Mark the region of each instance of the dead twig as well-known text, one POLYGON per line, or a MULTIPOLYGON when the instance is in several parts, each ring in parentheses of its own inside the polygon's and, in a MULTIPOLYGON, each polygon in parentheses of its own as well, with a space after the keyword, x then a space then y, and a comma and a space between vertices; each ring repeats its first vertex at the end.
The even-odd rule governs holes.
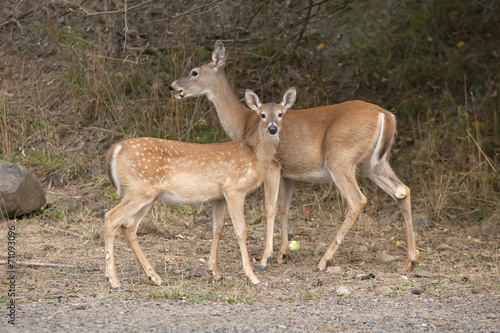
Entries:
POLYGON ((22 35, 24 32, 22 26, 19 21, 33 12, 33 10, 30 10, 22 14, 16 18, 12 17, 10 17, 5 21, 1 23, 0 22, 0 27, 2 27, 9 24, 16 24, 18 27, 22 35))
POLYGON ((0 260, 0 265, 12 264, 20 266, 37 267, 48 267, 69 268, 75 268, 75 266, 73 265, 62 264, 50 263, 34 262, 30 262, 14 261, 0 260))

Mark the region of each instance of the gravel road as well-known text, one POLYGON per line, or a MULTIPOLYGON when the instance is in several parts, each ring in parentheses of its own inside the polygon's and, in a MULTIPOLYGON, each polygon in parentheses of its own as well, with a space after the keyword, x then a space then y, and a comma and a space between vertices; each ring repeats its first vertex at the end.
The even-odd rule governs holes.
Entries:
POLYGON ((404 298, 387 297, 369 298, 346 298, 336 297, 326 301, 310 301, 276 304, 261 302, 250 304, 229 304, 206 302, 197 304, 168 300, 137 300, 91 301, 64 300, 56 304, 36 303, 17 306, 16 329, 6 323, 2 325, 7 331, 28 332, 201 332, 300 332, 327 331, 374 332, 418 332, 422 331, 439 332, 500 332, 500 295, 458 295, 451 297, 425 297, 419 296, 404 298))

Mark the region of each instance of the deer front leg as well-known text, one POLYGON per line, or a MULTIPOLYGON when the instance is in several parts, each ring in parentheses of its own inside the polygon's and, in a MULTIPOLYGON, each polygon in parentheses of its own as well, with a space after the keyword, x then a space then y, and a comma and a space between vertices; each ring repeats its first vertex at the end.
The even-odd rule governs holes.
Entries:
POLYGON ((211 272, 215 280, 219 281, 222 280, 222 276, 219 273, 217 268, 218 248, 220 239, 224 228, 225 222, 225 214, 227 209, 227 205, 225 200, 217 200, 213 202, 213 238, 211 250, 209 259, 208 264, 208 268, 211 272))
POLYGON ((266 232, 265 245, 260 265, 255 268, 255 270, 261 270, 267 267, 267 265, 271 263, 273 252, 273 240, 275 216, 279 185, 280 183, 280 168, 277 162, 273 161, 271 165, 264 176, 265 207, 266 213, 266 232))
POLYGON ((255 285, 259 284, 260 282, 253 270, 248 252, 246 241, 247 241, 247 228, 244 216, 244 194, 243 196, 237 193, 224 193, 227 201, 229 214, 233 223, 235 233, 239 244, 242 260, 243 265, 243 269, 249 280, 255 285))
POLYGON ((289 230, 288 215, 290 207, 291 200, 293 195, 294 185, 294 181, 289 179, 282 179, 281 186, 280 208, 281 214, 281 221, 282 225, 281 230, 281 243, 278 258, 278 263, 284 263, 289 256, 290 252, 289 243, 289 230))

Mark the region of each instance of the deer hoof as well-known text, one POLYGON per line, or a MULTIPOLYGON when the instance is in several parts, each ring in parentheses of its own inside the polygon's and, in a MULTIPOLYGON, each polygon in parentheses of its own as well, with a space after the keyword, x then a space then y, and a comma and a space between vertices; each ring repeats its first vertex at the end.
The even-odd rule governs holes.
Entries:
POLYGON ((406 267, 406 271, 408 272, 412 272, 415 267, 416 267, 417 261, 418 260, 411 260, 407 261, 406 267))
POLYGON ((114 288, 114 291, 124 291, 124 288, 122 286, 118 286, 114 288))
POLYGON ((253 285, 256 287, 257 291, 263 291, 267 290, 268 284, 268 283, 259 282, 253 285))
POLYGON ((264 265, 260 265, 254 268, 254 272, 257 271, 263 270, 267 267, 264 265))

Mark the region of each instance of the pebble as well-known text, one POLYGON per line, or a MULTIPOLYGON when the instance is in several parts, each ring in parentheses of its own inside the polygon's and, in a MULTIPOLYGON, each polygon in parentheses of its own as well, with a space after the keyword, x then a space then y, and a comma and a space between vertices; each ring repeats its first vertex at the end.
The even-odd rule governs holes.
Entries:
POLYGON ((385 263, 389 263, 399 259, 399 256, 393 256, 381 253, 377 253, 376 258, 377 261, 380 262, 385 263))
POLYGON ((345 287, 344 286, 340 286, 336 291, 337 296, 345 296, 350 295, 350 291, 345 287))
POLYGON ((336 266, 332 267, 328 267, 326 271, 327 273, 332 274, 339 274, 343 273, 344 270, 343 269, 341 266, 336 266))

